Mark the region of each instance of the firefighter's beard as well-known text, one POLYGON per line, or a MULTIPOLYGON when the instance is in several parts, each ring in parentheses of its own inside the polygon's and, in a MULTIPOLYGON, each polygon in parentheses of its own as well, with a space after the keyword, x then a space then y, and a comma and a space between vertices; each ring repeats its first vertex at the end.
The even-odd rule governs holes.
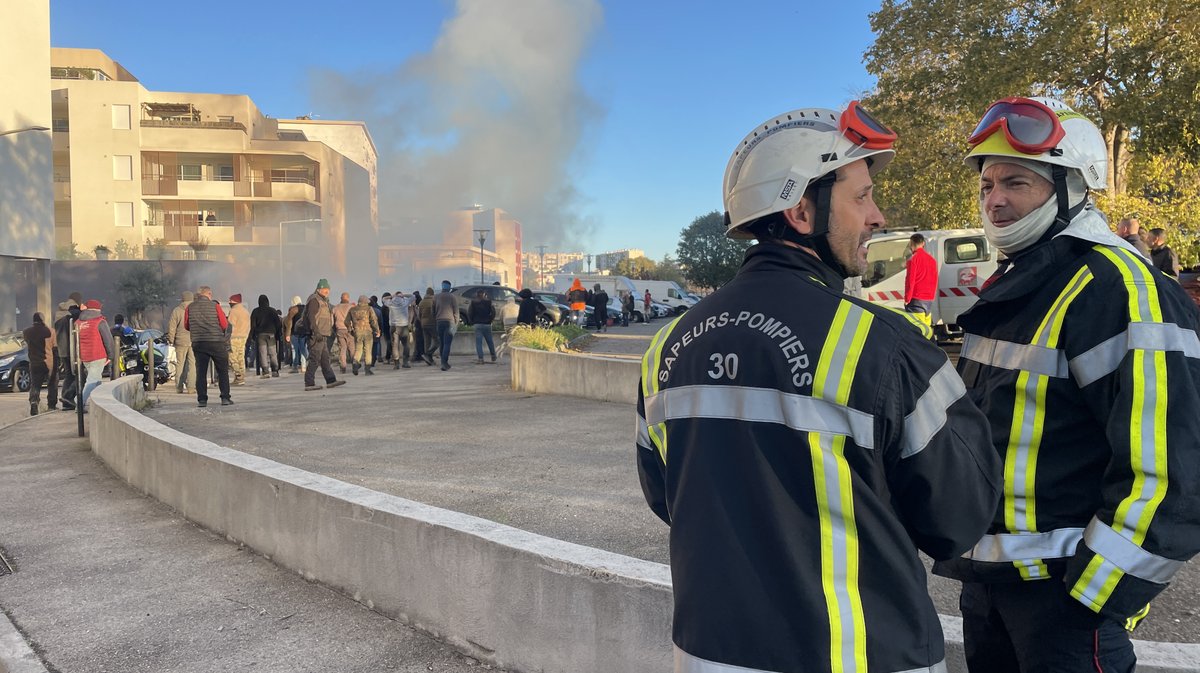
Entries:
POLYGON ((1017 221, 1003 227, 998 227, 992 224, 989 214, 985 207, 983 198, 979 198, 979 209, 987 238, 1006 255, 1010 256, 1036 243, 1052 225, 1057 214, 1057 197, 1053 192, 1046 202, 1017 221))

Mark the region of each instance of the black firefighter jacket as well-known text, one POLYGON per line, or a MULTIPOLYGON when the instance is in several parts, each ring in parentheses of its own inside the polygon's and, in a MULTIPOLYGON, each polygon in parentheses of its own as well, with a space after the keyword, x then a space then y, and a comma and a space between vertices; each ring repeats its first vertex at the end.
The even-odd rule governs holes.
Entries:
POLYGON ((1180 287, 1127 248, 1060 236, 1016 257, 1011 269, 981 291, 978 303, 959 319, 965 334, 959 369, 971 397, 989 417, 994 448, 1005 460, 1004 495, 987 535, 960 559, 935 566, 935 573, 967 581, 998 582, 1042 580, 1064 582, 1064 590, 1093 611, 1123 622, 1138 613, 1164 588, 1176 570, 1200 549, 1200 344, 1197 309, 1180 287))
POLYGON ((638 464, 644 494, 653 511, 670 525, 670 551, 675 603, 673 635, 678 670, 725 670, 710 663, 739 666, 751 671, 823 673, 834 670, 884 673, 943 670, 944 640, 917 550, 941 560, 962 554, 985 531, 1001 493, 1000 462, 991 448, 986 419, 966 397, 963 384, 946 357, 903 314, 844 295, 841 278, 808 252, 773 244, 751 247, 736 278, 658 333, 644 359, 638 406, 638 464))

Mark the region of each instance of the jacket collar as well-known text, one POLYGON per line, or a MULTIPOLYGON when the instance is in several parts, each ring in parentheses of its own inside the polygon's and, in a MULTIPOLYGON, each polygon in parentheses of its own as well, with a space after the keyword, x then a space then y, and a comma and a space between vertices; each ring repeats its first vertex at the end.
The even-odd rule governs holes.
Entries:
POLYGON ((843 277, 814 255, 806 250, 769 242, 756 244, 747 250, 739 275, 745 273, 768 272, 791 272, 809 281, 815 281, 839 292, 844 288, 844 281, 843 277))

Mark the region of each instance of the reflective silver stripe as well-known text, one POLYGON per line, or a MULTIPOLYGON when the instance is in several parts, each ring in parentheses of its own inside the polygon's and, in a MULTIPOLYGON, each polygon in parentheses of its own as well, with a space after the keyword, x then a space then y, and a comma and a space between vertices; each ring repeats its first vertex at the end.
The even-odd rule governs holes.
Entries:
MULTIPOLYGON (((765 669, 751 668, 715 662, 692 655, 675 646, 674 673, 779 673, 765 669)), ((887 673, 947 673, 948 670, 944 661, 931 666, 900 671, 884 672, 887 673)))
POLYGON ((1184 562, 1164 558, 1148 552, 1098 519, 1094 517, 1084 533, 1083 539, 1090 549, 1111 562, 1127 574, 1155 583, 1164 584, 1169 581, 1184 562))
POLYGON ((867 449, 874 449, 874 421, 870 414, 824 400, 767 388, 727 386, 695 385, 668 389, 644 399, 647 424, 654 425, 670 420, 684 418, 713 418, 781 424, 798 431, 829 433, 851 437, 857 446, 867 449))
POLYGON ((1069 372, 1067 360, 1064 351, 1033 344, 1023 344, 993 339, 967 333, 959 357, 986 365, 1011 370, 1021 370, 1056 378, 1066 378, 1069 372))
POLYGON ((1070 370, 1080 388, 1086 386, 1117 370, 1127 353, 1132 350, 1161 351, 1172 351, 1181 352, 1187 357, 1200 359, 1200 339, 1194 331, 1169 323, 1136 322, 1130 324, 1127 330, 1101 343, 1070 361, 1070 370))
POLYGON ((963 554, 963 558, 986 562, 1011 562, 1052 558, 1063 558, 1073 556, 1084 533, 1084 528, 1064 528, 1042 533, 1020 533, 984 535, 974 547, 963 554))
MULTIPOLYGON (((1077 598, 1086 605, 1097 612, 1102 608, 1107 599, 1101 601, 1101 595, 1110 575, 1121 570, 1112 562, 1101 556, 1101 562, 1091 580, 1082 590, 1078 591, 1077 598)), ((1070 594, 1076 597, 1076 592, 1079 588, 1078 582, 1070 594)))
POLYGON ((636 442, 639 447, 654 451, 654 447, 651 441, 649 433, 649 426, 645 420, 639 413, 636 417, 636 442))
POLYGON ((947 420, 949 407, 966 394, 965 385, 951 363, 947 361, 930 380, 930 386, 919 399, 913 411, 905 418, 902 442, 901 458, 907 458, 923 450, 945 424, 947 420))

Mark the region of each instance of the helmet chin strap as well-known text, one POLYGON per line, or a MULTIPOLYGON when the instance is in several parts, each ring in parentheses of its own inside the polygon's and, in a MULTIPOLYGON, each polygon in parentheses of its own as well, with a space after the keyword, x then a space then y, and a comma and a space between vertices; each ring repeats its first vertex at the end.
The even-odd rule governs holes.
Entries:
POLYGON ((769 232, 772 236, 813 250, 822 261, 842 277, 847 278, 853 275, 835 256, 828 242, 831 194, 833 186, 837 179, 836 172, 832 172, 823 176, 813 183, 815 202, 815 216, 811 234, 799 234, 781 218, 771 225, 769 232))

